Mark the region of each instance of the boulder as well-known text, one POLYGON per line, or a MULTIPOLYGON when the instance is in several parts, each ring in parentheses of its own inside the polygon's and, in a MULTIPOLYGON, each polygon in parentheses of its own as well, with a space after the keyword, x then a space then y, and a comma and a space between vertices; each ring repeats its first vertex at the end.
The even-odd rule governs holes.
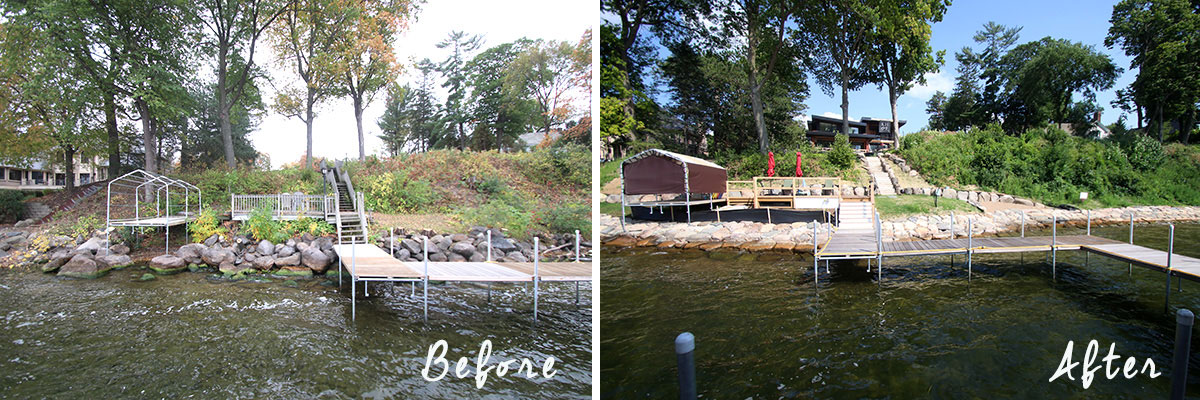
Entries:
POLYGON ((486 257, 482 254, 477 252, 472 254, 468 260, 471 262, 482 262, 486 261, 486 257))
POLYGON ((100 238, 91 238, 76 248, 78 250, 86 250, 94 254, 97 251, 104 248, 104 240, 100 238))
POLYGON ((277 245, 275 252, 276 257, 287 257, 296 254, 296 250, 294 246, 288 245, 277 245))
POLYGON ((518 250, 518 246, 510 240, 506 238, 500 237, 493 233, 493 237, 491 243, 494 252, 498 252, 494 254, 506 254, 513 251, 518 250))
POLYGON ((258 256, 253 259, 252 263, 254 267, 261 270, 265 270, 269 269, 274 265, 275 261, 274 257, 270 256, 258 256))
POLYGON ((405 239, 401 241, 401 247, 406 250, 408 250, 410 254, 422 254, 421 244, 419 241, 411 239, 405 239))
POLYGON ((285 257, 278 257, 274 260, 276 266, 296 266, 300 264, 300 257, 301 257, 299 253, 294 253, 285 257))
POLYGON ((1014 203, 1015 199, 1010 195, 1005 194, 1000 197, 999 201, 1002 203, 1014 203))
POLYGON ((264 255, 269 256, 274 254, 275 250, 275 245, 267 240, 261 240, 257 246, 256 250, 259 255, 264 255))
POLYGON ((957 198, 957 193, 958 193, 955 189, 951 188, 947 188, 942 191, 942 196, 948 198, 957 198))
POLYGON ((63 276, 77 278, 91 279, 98 278, 106 274, 111 269, 98 263, 93 258, 84 254, 78 254, 59 269, 58 276, 63 276))
POLYGON ((402 249, 399 249, 395 250, 394 257, 397 259, 403 260, 408 258, 411 257, 411 253, 406 249, 400 248, 402 249))
POLYGON ((129 247, 123 244, 117 244, 110 247, 109 246, 109 250, 112 254, 125 255, 129 253, 130 249, 129 247))
POLYGON ((524 254, 519 251, 512 251, 514 252, 507 253, 504 258, 512 262, 528 262, 528 258, 524 254))
POLYGON ((444 262, 448 260, 447 256, 444 254, 439 252, 437 253, 433 253, 429 254, 429 261, 436 262, 444 262))
POLYGON ((450 251, 453 253, 458 254, 465 258, 469 257, 476 252, 476 247, 468 243, 459 241, 450 246, 450 251))
POLYGON ((179 272, 186 268, 185 260, 179 257, 171 255, 161 255, 151 259, 149 266, 154 271, 167 274, 179 272))
POLYGON ((312 270, 307 268, 296 266, 285 266, 272 273, 279 276, 292 276, 311 277, 313 274, 312 270))
POLYGON ((212 247, 214 248, 209 248, 202 252, 201 257, 205 264, 212 266, 217 266, 225 262, 232 262, 237 258, 232 251, 223 249, 219 247, 212 247))
POLYGON ((217 243, 220 238, 218 234, 214 234, 210 236, 202 243, 207 247, 211 247, 217 243))
POLYGON ((333 240, 329 237, 322 237, 316 239, 313 243, 313 245, 319 248, 323 252, 331 251, 333 248, 333 240))
POLYGON ((320 273, 324 272, 332 259, 328 257, 317 248, 313 247, 308 247, 300 253, 302 264, 315 272, 320 273))
POLYGON ((1031 200, 1019 198, 1014 198, 1012 203, 1029 206, 1034 206, 1034 204, 1031 200))
POLYGON ((220 264, 218 270, 227 276, 242 274, 243 275, 249 272, 254 272, 254 267, 250 264, 235 264, 231 262, 227 262, 220 264))
POLYGON ((311 247, 309 243, 302 242, 298 243, 295 245, 297 252, 302 252, 306 250, 311 247))
POLYGON ((450 240, 455 243, 459 242, 463 242, 469 240, 469 236, 465 234, 454 234, 450 236, 450 240))
POLYGON ((192 243, 180 247, 176 252, 176 256, 184 260, 188 263, 197 264, 201 263, 202 259, 201 255, 207 248, 204 244, 198 243, 192 243))
POLYGON ((51 255, 49 261, 42 266, 42 272, 52 272, 58 269, 68 261, 72 259, 72 255, 68 252, 64 250, 59 250, 51 255))
POLYGON ((447 261, 454 262, 463 262, 467 260, 467 258, 460 254, 451 252, 447 256, 447 261))
POLYGON ((110 269, 119 269, 124 268, 132 264, 132 260, 128 255, 118 254, 108 254, 110 255, 96 256, 95 261, 99 264, 110 269))
POLYGON ((251 253, 247 253, 242 257, 241 258, 243 262, 249 263, 253 262, 257 257, 255 254, 251 253))

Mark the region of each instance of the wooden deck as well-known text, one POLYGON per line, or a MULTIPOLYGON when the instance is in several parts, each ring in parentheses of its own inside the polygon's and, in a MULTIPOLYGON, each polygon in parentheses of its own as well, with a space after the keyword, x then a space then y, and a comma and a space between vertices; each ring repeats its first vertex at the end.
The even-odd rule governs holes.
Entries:
POLYGON ((969 246, 974 254, 1034 251, 1049 251, 1053 241, 1055 248, 1059 250, 1078 250, 1082 246, 1116 244, 1122 243, 1114 240, 1093 236, 1073 235, 1071 236, 1060 236, 1055 239, 1048 237, 993 237, 969 239, 965 238, 918 241, 887 242, 883 243, 883 256, 925 255, 957 253, 965 253, 969 246))
MULTIPOLYGON (((403 262, 394 258, 377 246, 365 244, 344 244, 333 246, 346 270, 350 272, 356 280, 370 279, 404 280, 408 279, 417 280, 425 278, 425 262, 403 262)), ((534 277, 534 263, 492 262, 428 262, 428 279, 432 281, 496 282, 532 282, 534 277)), ((538 262, 538 277, 543 281, 591 281, 591 263, 564 262, 538 262)))
MULTIPOLYGON (((1085 246, 1083 250, 1139 265, 1148 268, 1163 271, 1167 270, 1167 252, 1147 248, 1126 243, 1117 242, 1112 244, 1085 246)), ((1200 259, 1172 253, 1170 263, 1170 269, 1173 274, 1184 276, 1192 280, 1200 280, 1200 259)))
POLYGON ((108 225, 113 226, 131 226, 135 227, 152 226, 175 226, 185 224, 194 218, 187 216, 172 216, 168 217, 144 218, 129 220, 113 220, 108 222, 108 225))

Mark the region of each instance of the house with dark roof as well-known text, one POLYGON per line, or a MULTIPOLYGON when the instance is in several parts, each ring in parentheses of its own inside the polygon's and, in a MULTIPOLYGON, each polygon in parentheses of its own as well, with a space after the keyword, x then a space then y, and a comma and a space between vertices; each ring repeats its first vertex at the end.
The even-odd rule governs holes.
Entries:
MULTIPOLYGON (((890 120, 865 117, 858 121, 848 121, 850 130, 849 139, 851 145, 855 150, 870 151, 876 151, 895 147, 897 136, 891 129, 890 120)), ((842 119, 818 115, 814 115, 808 122, 806 137, 815 146, 828 147, 832 145, 837 134, 841 133, 842 119)), ((903 126, 907 121, 899 120, 898 125, 903 126)))

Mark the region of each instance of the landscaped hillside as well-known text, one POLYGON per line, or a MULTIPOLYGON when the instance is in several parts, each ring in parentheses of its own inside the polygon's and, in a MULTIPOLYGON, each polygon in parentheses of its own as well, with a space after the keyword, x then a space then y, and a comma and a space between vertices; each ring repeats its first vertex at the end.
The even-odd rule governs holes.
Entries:
POLYGON ((921 132, 904 136, 901 155, 932 184, 953 186, 976 185, 981 188, 1034 199, 1050 205, 1069 203, 1078 204, 1079 192, 1089 192, 1089 201, 1082 205, 1087 207, 1102 206, 1200 204, 1200 148, 1176 143, 1164 145, 1144 135, 1116 135, 1103 141, 1071 135, 1059 129, 1032 129, 1019 136, 1005 134, 999 127, 992 125, 987 128, 960 133, 921 132))

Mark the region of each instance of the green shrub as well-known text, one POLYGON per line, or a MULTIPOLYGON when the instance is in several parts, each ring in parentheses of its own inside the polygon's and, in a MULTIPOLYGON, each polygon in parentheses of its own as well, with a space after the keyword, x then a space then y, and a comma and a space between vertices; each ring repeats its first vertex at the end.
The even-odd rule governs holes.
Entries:
POLYGON ((331 234, 335 231, 335 227, 331 224, 322 219, 315 219, 302 216, 295 220, 284 222, 282 229, 288 237, 292 237, 307 233, 316 236, 331 234))
POLYGON ((23 219, 26 213, 26 205, 23 201, 25 198, 25 194, 19 191, 13 190, 0 190, 0 222, 6 221, 15 222, 23 219))
POLYGON ((463 223, 472 226, 498 227, 507 229, 509 235, 523 240, 531 237, 534 219, 533 212, 527 207, 519 207, 500 199, 494 199, 480 206, 471 208, 465 208, 460 211, 459 218, 463 223))
POLYGON ((60 226, 57 230, 56 234, 65 235, 74 238, 89 238, 96 230, 101 230, 106 226, 95 215, 89 214, 84 215, 74 219, 71 223, 60 226))
POLYGON ((494 176, 484 178, 477 186, 477 189, 482 193, 491 196, 502 195, 507 192, 507 183, 502 178, 494 176))
POLYGON ((848 169, 854 165, 856 157, 854 151, 851 147, 849 141, 848 136, 843 134, 836 135, 832 149, 828 152, 827 157, 830 163, 835 167, 841 170, 848 169))
POLYGON ((396 171, 384 174, 369 176, 359 181, 365 184, 363 188, 364 198, 367 208, 374 211, 387 213, 416 212, 424 211, 428 207, 433 204, 435 197, 433 186, 427 181, 409 179, 406 171, 396 171))
POLYGON ((549 208, 538 217, 538 221, 546 226, 551 233, 572 233, 578 229, 584 237, 590 237, 591 233, 591 208, 589 204, 581 203, 561 203, 549 208))
POLYGON ((267 240, 273 243, 280 243, 286 241, 290 236, 285 230, 282 224, 272 219, 272 209, 270 204, 265 204, 251 211, 247 219, 243 224, 243 228, 247 230, 252 237, 259 240, 267 240))
POLYGON ((215 211, 210 208, 206 208, 197 215, 197 218, 191 221, 187 225, 187 229, 191 236, 193 242, 198 243, 203 241, 214 234, 218 234, 223 237, 228 235, 228 231, 225 227, 221 226, 215 211))

